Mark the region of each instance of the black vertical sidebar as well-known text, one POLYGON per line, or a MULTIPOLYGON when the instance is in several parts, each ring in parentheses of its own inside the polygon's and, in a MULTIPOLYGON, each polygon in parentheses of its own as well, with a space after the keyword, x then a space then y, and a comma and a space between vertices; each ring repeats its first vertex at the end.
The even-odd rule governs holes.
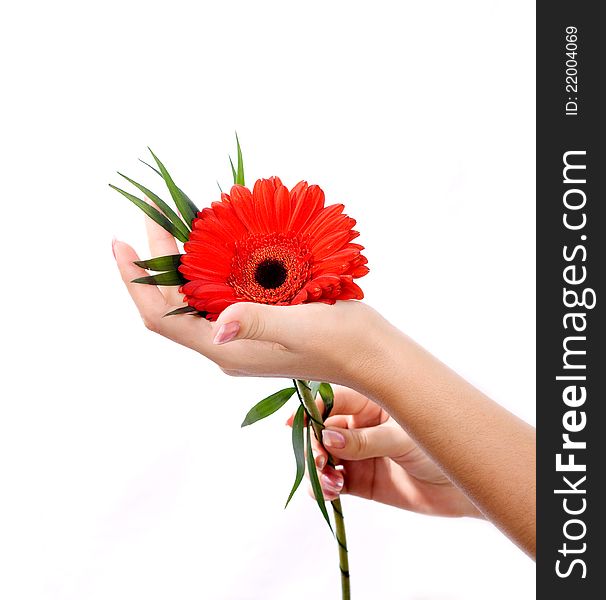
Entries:
POLYGON ((604 318, 606 303, 606 223, 604 217, 606 166, 606 128, 602 112, 606 109, 606 40, 600 2, 545 0, 537 2, 537 445, 537 501, 537 598, 542 599, 593 599, 606 596, 603 583, 606 573, 606 348, 604 318))

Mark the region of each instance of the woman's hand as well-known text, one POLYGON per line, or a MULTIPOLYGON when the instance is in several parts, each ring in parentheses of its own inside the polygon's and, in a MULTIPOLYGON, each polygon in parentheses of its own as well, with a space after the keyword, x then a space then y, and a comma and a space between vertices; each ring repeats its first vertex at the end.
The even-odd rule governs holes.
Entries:
MULTIPOLYGON (((333 500, 341 493, 346 493, 416 512, 433 515, 455 517, 466 516, 483 517, 469 500, 444 474, 385 410, 359 393, 347 388, 337 387, 335 391, 335 401, 330 417, 326 420, 323 435, 324 450, 314 437, 315 462, 321 472, 320 479, 326 500, 333 500), (342 468, 336 469, 327 465, 327 450, 342 468)), ((292 415, 287 424, 292 425, 292 415)))
MULTIPOLYGON (((250 303, 239 303, 226 308, 215 324, 191 315, 164 316, 167 312, 184 305, 176 287, 159 288, 151 285, 131 283, 133 279, 147 275, 146 271, 133 264, 139 257, 128 244, 115 241, 113 247, 122 278, 148 329, 199 352, 216 363, 229 375, 282 377, 329 381, 351 386, 370 369, 373 362, 373 349, 381 345, 381 336, 388 334, 392 327, 367 305, 354 301, 337 302, 334 306, 318 303, 293 306, 272 306, 250 303)), ((150 249, 153 256, 175 254, 179 252, 173 237, 151 220, 146 218, 150 249)))
MULTIPOLYGON (((147 327, 210 358, 229 374, 307 379, 337 383, 359 391, 385 408, 403 428, 387 451, 357 463, 333 449, 351 468, 346 490, 363 495, 363 486, 355 481, 356 472, 374 474, 376 481, 391 482, 391 489, 372 481, 366 489, 367 496, 437 514, 471 514, 470 508, 449 484, 433 470, 419 452, 424 451, 483 514, 528 553, 534 557, 536 545, 536 438, 534 429, 472 386, 363 303, 352 301, 338 302, 332 306, 317 303, 287 307, 242 303, 235 304, 223 311, 215 324, 189 315, 163 317, 166 313, 182 305, 182 299, 175 289, 162 290, 154 286, 130 283, 135 278, 146 275, 145 271, 132 263, 138 258, 133 248, 116 241, 114 251, 122 277, 147 327), (412 444, 410 439, 416 440, 418 448, 406 455, 412 444), (404 437, 404 428, 412 438, 404 437)), ((148 222, 151 255, 176 254, 178 250, 173 238, 153 222, 148 222)))

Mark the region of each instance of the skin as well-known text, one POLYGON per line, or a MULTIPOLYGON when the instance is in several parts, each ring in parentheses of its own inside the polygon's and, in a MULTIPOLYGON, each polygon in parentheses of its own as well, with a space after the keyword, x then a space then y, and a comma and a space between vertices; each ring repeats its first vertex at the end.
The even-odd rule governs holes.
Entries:
MULTIPOLYGON (((347 301, 329 305, 318 303, 287 307, 240 303, 228 307, 215 323, 187 315, 162 318, 166 313, 184 304, 176 289, 130 283, 132 279, 148 274, 132 263, 139 258, 129 245, 115 240, 113 248, 121 276, 147 328, 204 355, 229 375, 295 378, 328 381, 344 386, 336 390, 335 405, 322 442, 340 464, 337 470, 324 465, 326 451, 317 443, 316 462, 322 471, 321 482, 328 497, 349 493, 417 512, 446 516, 474 516, 487 518, 529 555, 536 556, 536 463, 535 430, 467 382, 362 302, 347 301)), ((150 220, 146 219, 151 255, 156 256, 178 253, 174 238, 150 220)))
MULTIPOLYGON (((325 422, 327 430, 323 436, 323 445, 314 440, 315 463, 322 473, 320 478, 326 500, 333 500, 343 492, 415 512, 437 516, 469 516, 482 518, 482 514, 419 447, 397 422, 380 406, 360 393, 345 387, 335 387, 334 405, 330 416, 325 422), (327 465, 327 448, 338 465, 336 469, 327 465)), ((294 412, 286 423, 292 425, 294 412)), ((310 486, 309 493, 313 497, 310 486)))

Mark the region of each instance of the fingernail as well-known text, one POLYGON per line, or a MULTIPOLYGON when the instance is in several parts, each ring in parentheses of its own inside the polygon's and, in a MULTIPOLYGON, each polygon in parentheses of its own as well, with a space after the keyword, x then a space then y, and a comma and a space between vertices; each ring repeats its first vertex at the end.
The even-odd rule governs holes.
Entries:
POLYGON ((321 471, 325 466, 327 461, 327 460, 325 456, 323 455, 319 455, 316 460, 317 466, 321 471))
POLYGON ((117 238, 114 236, 113 235, 112 242, 112 253, 115 259, 116 259, 115 247, 116 241, 117 243, 117 238))
POLYGON ((234 339, 237 335, 240 328, 240 324, 236 321, 226 323, 220 326, 213 340, 214 344, 218 345, 226 343, 234 339))
POLYGON ((344 482, 343 475, 337 471, 332 475, 330 476, 324 473, 320 477, 322 484, 323 489, 329 492, 338 493, 342 490, 344 482))
POLYGON ((322 438, 324 445, 333 448, 337 449, 341 449, 345 447, 345 437, 340 433, 332 430, 324 429, 322 432, 322 438))

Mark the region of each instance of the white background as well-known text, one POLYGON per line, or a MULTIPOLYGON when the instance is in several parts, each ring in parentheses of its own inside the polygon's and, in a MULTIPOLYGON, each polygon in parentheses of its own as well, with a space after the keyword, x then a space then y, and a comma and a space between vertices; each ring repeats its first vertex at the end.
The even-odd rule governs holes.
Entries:
MULTIPOLYGON (((120 283, 110 249, 112 234, 131 242, 146 256, 140 212, 107 187, 118 169, 149 184, 158 183, 137 160, 149 144, 167 164, 178 183, 202 206, 217 198, 216 180, 229 184, 228 152, 233 152, 235 128, 244 147, 248 179, 277 174, 290 186, 303 178, 323 186, 329 202, 343 201, 358 223, 372 271, 362 282, 370 304, 502 404, 528 421, 534 422, 534 5, 524 0, 463 2, 140 2, 95 2, 21 2, 4 9, 0 24, 2 84, 0 130, 3 281, 1 338, 4 350, 0 423, 0 597, 13 600, 338 598, 336 547, 312 502, 301 492, 286 512, 281 509, 295 473, 285 411, 248 430, 239 430, 242 417, 252 404, 281 385, 279 381, 230 379, 202 357, 146 332, 120 283)), ((348 497, 343 500, 349 529, 354 598, 409 599, 526 599, 534 597, 534 563, 487 522, 423 517, 348 497)))

